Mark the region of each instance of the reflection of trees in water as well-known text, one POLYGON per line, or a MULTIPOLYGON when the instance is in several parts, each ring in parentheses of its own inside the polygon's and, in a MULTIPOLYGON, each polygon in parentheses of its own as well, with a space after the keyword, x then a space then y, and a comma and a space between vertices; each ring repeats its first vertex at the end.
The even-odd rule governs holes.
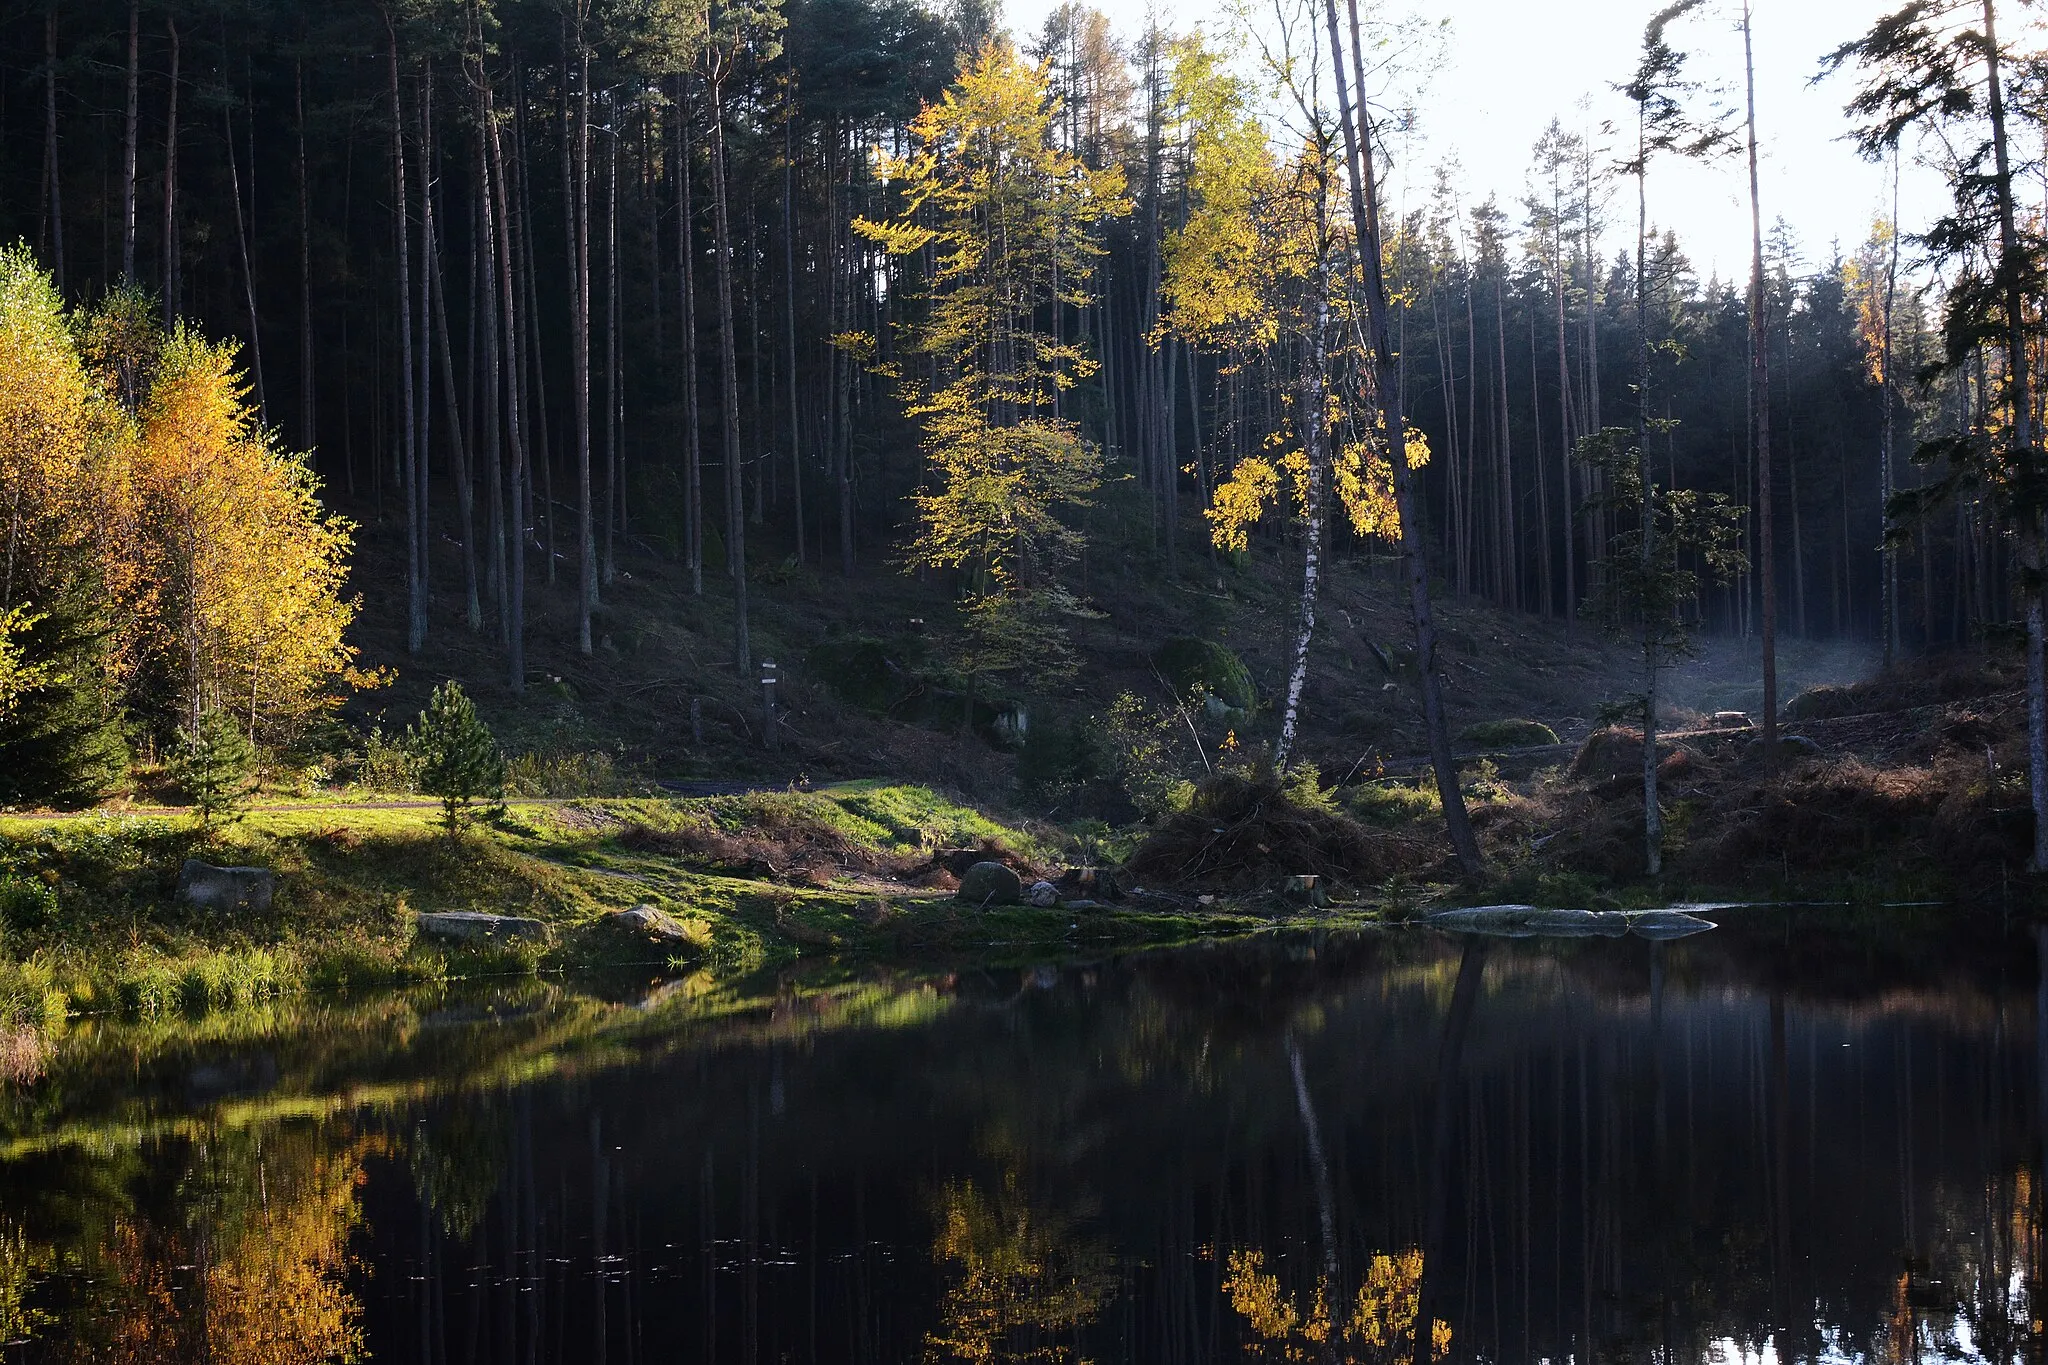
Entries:
POLYGON ((211 1365, 305 1365, 356 1358, 362 1348, 361 1307, 347 1286, 350 1234, 359 1222, 365 1159, 382 1147, 378 1140, 324 1132, 316 1125, 279 1125, 258 1130, 217 1132, 183 1147, 180 1160, 128 1181, 92 1186, 101 1199, 73 1203, 65 1212, 79 1223, 39 1243, 22 1229, 0 1229, 0 1330, 11 1340, 25 1327, 52 1359, 103 1362, 207 1362, 211 1365), (8 1283, 19 1264, 37 1272, 60 1264, 73 1271, 48 1291, 8 1283))
MULTIPOLYGON (((1341 1321, 1333 1317, 1331 1284, 1321 1277, 1305 1309, 1284 1289, 1277 1275, 1264 1271, 1264 1253, 1254 1248, 1230 1251, 1223 1289, 1253 1335, 1245 1353, 1246 1359, 1369 1365, 1414 1365, 1424 1257, 1420 1249, 1373 1253, 1364 1278, 1341 1321)), ((1449 1352, 1452 1334, 1450 1325, 1438 1318, 1431 1324, 1429 1361, 1442 1360, 1449 1352)))
POLYGON ((1014 1172, 1008 1172, 992 1197, 971 1180, 947 1183, 935 1199, 934 1258, 948 1279, 939 1307, 940 1325, 926 1335, 927 1359, 1055 1365, 1078 1359, 1078 1335, 1100 1312, 1114 1285, 1108 1254, 1093 1241, 1076 1237, 1068 1219, 1030 1204, 1014 1172))

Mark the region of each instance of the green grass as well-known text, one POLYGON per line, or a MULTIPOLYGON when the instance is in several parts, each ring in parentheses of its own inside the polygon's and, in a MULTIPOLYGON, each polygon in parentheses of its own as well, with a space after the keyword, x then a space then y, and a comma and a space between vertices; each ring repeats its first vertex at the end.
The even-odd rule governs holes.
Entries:
POLYGON ((801 957, 959 955, 983 945, 1056 951, 1074 943, 1159 941, 1221 931, 1225 918, 1111 914, 1078 919, 1060 910, 968 914, 940 893, 893 886, 729 875, 620 840, 634 826, 666 831, 705 824, 762 839, 828 831, 846 846, 898 861, 989 840, 1051 862, 1055 843, 918 786, 869 781, 824 788, 693 799, 641 797, 513 806, 503 817, 447 838, 434 808, 377 809, 374 795, 345 803, 288 801, 206 829, 190 818, 99 813, 77 818, 0 816, 0 875, 29 907, 0 943, 0 1003, 0 1010, 33 1016, 53 997, 74 1012, 193 1015, 251 1005, 311 987, 385 986, 618 965, 700 965, 729 976, 801 957), (269 911, 205 912, 178 902, 174 889, 185 858, 270 868, 280 877, 269 911), (546 941, 448 945, 415 935, 415 912, 471 910, 532 916, 547 925, 546 941), (665 910, 685 927, 688 944, 656 950, 607 928, 607 912, 645 903, 665 910))
POLYGON ((1398 829, 1420 822, 1440 820, 1442 807, 1432 774, 1426 770, 1414 779, 1393 779, 1362 784, 1345 792, 1343 802, 1349 813, 1362 822, 1381 828, 1398 829))

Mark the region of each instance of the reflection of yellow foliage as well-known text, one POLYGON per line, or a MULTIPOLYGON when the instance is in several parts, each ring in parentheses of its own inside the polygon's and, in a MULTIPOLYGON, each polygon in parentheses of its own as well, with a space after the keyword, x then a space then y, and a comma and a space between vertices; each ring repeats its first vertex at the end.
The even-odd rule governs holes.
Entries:
MULTIPOLYGON (((1277 1276, 1265 1272, 1262 1251, 1238 1250, 1229 1253, 1224 1287, 1234 1310, 1244 1319, 1256 1339, 1247 1352, 1249 1358, 1302 1362, 1333 1359, 1358 1365, 1413 1365, 1423 1257, 1419 1249, 1374 1254, 1348 1320, 1339 1327, 1332 1323, 1328 1282, 1320 1279, 1309 1307, 1302 1310, 1282 1287, 1277 1276)), ((1429 1359, 1436 1362, 1449 1354, 1451 1327, 1439 1318, 1432 1323, 1429 1359)))
POLYGON ((1076 1362, 1070 1334, 1095 1319, 1107 1295, 1110 1281, 1098 1253, 1068 1241, 1057 1223, 1036 1215, 1022 1200, 1013 1174, 1006 1177, 1000 1197, 992 1202, 971 1183, 949 1184, 940 1194, 934 1258, 955 1277, 940 1305, 941 1326, 926 1336, 926 1359, 978 1362, 1076 1362))
POLYGON ((47 1314, 28 1306, 26 1299, 32 1278, 48 1271, 55 1260, 50 1249, 30 1242, 20 1229, 0 1225, 0 1343, 27 1340, 51 1321, 47 1314))
POLYGON ((208 1268, 206 1334, 209 1360, 237 1365, 314 1365, 318 1362, 356 1359, 361 1349, 360 1306, 345 1286, 348 1235, 357 1218, 362 1168, 357 1153, 347 1150, 337 1156, 317 1156, 306 1169, 268 1178, 268 1197, 252 1215, 229 1255, 208 1268))
POLYGON ((379 1145, 358 1139, 335 1146, 329 1136, 311 1130, 270 1132, 252 1149, 233 1150, 232 1141, 216 1141, 194 1186, 203 1203, 185 1213, 191 1225, 171 1227, 123 1213, 115 1218, 100 1247, 106 1264, 98 1277, 115 1296, 94 1306, 105 1335, 83 1334, 61 1344, 59 1358, 112 1362, 206 1361, 211 1365, 311 1365, 358 1360, 362 1354, 361 1307, 347 1289, 349 1235, 358 1220, 364 1158, 379 1145), (195 1294, 187 1274, 193 1262, 205 1264, 195 1294))

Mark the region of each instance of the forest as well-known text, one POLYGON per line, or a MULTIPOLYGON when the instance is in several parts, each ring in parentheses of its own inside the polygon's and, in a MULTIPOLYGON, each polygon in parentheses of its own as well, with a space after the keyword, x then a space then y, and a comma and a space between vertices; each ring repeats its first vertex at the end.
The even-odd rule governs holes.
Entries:
MULTIPOLYGON (((1448 31, 1346 0, 1246 7, 1233 24, 1118 27, 1073 3, 1021 33, 985 4, 874 0, 414 0, 318 6, 267 0, 16 5, 0 26, 0 342, 8 353, 0 480, 9 516, 0 623, 0 796, 20 807, 188 797, 208 816, 261 781, 434 792, 390 708, 450 679, 419 723, 453 745, 486 720, 516 733, 546 795, 602 795, 659 781, 889 776, 938 781, 985 805, 1155 832, 1226 766, 1310 794, 1424 754, 1457 874, 1482 878, 1469 762, 1516 723, 1553 745, 1618 735, 1640 759, 1639 862, 1658 876, 1676 799, 1658 792, 1676 742, 1717 710, 1680 676, 1704 652, 1730 671, 1773 781, 1789 724, 1864 708, 1859 670, 1783 680, 1778 655, 1832 646, 1893 671, 1892 695, 1995 696, 2025 668, 2024 742, 2000 712, 1976 804, 2006 839, 2013 775, 2048 806, 2031 357, 2040 347, 2036 33, 1987 3, 1911 3, 1815 59, 1877 184, 1911 156, 1954 192, 1932 224, 1876 216, 1857 243, 1809 243, 1758 193, 1756 96, 1693 76, 1703 46, 1751 48, 1750 15, 1683 0, 1647 15, 1636 65, 1606 75, 1631 112, 1625 125, 1561 108, 1528 150, 1522 185, 1473 190, 1454 165, 1404 166, 1403 104, 1448 31), (1701 277, 1657 195, 1674 162, 1747 162, 1752 243, 1746 278, 1701 277), (1593 673, 1519 708, 1501 665, 1536 640, 1593 673), (1462 693, 1457 668, 1492 677, 1485 698, 1462 693)), ((467 781, 503 786, 481 739, 467 781)))
POLYGON ((1607 0, 1543 16, 1610 56, 1566 72, 1538 58, 1466 112, 1514 129, 1511 174, 1466 172, 1428 94, 1529 6, 1290 0, 1001 10, 993 0, 0 0, 0 1354, 13 1361, 900 1360, 996 1362, 2039 1361, 2048 1260, 2048 323, 2048 20, 2014 0, 1607 0), (1819 98, 1849 220, 1790 200, 1787 69, 1819 98), (1709 174, 1739 233, 1679 188, 1709 174))

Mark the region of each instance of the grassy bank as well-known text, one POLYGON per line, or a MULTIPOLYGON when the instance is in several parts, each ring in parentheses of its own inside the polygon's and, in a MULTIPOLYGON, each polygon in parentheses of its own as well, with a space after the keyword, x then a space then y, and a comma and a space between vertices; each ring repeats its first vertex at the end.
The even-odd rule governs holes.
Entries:
POLYGON ((941 851, 991 848, 1035 867, 1056 867, 1063 852, 1049 836, 999 822, 920 787, 868 782, 826 788, 692 799, 651 798, 519 803, 450 837, 434 809, 374 801, 271 804, 209 829, 187 815, 111 814, 0 817, 0 1015, 25 1025, 57 1012, 197 1010, 234 1005, 310 987, 392 984, 617 965, 700 966, 728 975, 806 955, 930 962, 1043 955, 1071 948, 1170 941, 1246 928, 1254 922, 1226 914, 1102 910, 972 909, 955 901, 941 851), (178 871, 186 858, 271 869, 280 880, 269 910, 202 911, 177 898, 178 871), (418 933, 419 912, 485 911, 540 920, 544 937, 453 945, 418 933), (606 917, 636 904, 658 907, 683 926, 687 941, 658 945, 619 931, 606 917))

